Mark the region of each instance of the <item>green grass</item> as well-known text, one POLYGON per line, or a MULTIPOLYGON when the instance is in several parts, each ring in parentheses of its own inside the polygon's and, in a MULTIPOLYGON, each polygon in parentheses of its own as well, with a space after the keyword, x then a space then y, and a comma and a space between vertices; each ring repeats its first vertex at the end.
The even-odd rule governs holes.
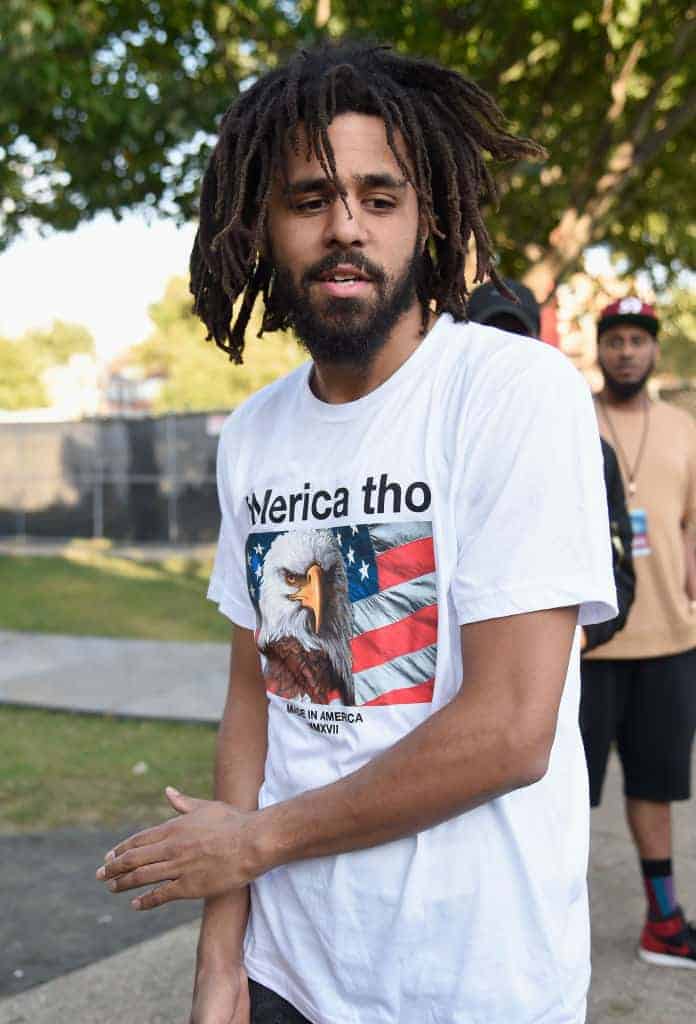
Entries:
POLYGON ((0 629, 165 640, 226 642, 229 638, 229 624, 205 595, 211 567, 210 562, 179 558, 156 563, 137 561, 113 555, 89 545, 77 546, 64 557, 0 555, 0 629))
POLYGON ((173 814, 162 793, 168 783, 192 796, 211 797, 215 731, 211 725, 180 724, 0 707, 0 832, 39 831, 60 827, 154 824, 173 814))

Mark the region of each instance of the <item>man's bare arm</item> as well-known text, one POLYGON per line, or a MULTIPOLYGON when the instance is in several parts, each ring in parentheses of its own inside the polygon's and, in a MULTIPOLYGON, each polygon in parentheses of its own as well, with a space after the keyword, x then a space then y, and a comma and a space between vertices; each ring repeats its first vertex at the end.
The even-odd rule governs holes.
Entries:
MULTIPOLYGON (((233 626, 228 693, 218 733, 215 768, 215 798, 242 811, 253 811, 257 809, 258 792, 263 779, 267 737, 267 699, 253 632, 233 626)), ((248 890, 244 889, 208 899, 205 906, 198 948, 198 967, 221 959, 228 964, 239 960, 248 914, 248 890)))
POLYGON ((464 683, 458 697, 395 745, 358 771, 340 781, 264 810, 259 816, 257 861, 266 869, 282 863, 377 845, 426 829, 507 792, 539 780, 546 773, 577 617, 577 608, 548 611, 477 623, 461 628, 464 683))
MULTIPOLYGON (((218 733, 215 769, 215 798, 245 811, 256 810, 258 792, 263 776, 267 737, 267 700, 253 633, 235 626, 232 632, 228 694, 218 733)), ((242 965, 242 946, 249 910, 248 886, 206 899, 198 944, 190 1024, 249 1024, 249 1002, 248 981, 242 965)))
POLYGON ((115 848, 115 857, 105 864, 105 876, 114 880, 119 891, 170 877, 160 862, 173 864, 178 873, 173 892, 162 885, 139 898, 144 910, 176 898, 208 895, 211 887, 238 888, 273 867, 296 860, 374 846, 426 829, 502 794, 537 781, 546 772, 577 618, 577 607, 536 612, 467 625, 461 628, 464 685, 454 700, 374 760, 345 778, 260 811, 245 813, 204 801, 188 801, 187 812, 180 818, 131 838, 115 848), (207 844, 229 851, 224 861, 206 856, 207 844))

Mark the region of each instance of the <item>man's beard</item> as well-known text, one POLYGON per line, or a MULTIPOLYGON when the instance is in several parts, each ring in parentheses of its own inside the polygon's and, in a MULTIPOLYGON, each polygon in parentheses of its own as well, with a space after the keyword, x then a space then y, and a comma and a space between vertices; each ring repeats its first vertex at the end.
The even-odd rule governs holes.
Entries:
POLYGON ((600 368, 604 377, 606 386, 614 398, 618 401, 626 401, 632 398, 640 392, 643 388, 654 369, 655 361, 653 358, 650 364, 645 372, 637 380, 627 381, 618 379, 609 372, 599 359, 600 368))
POLYGON ((412 305, 416 295, 416 284, 421 270, 423 257, 419 241, 411 258, 400 276, 392 278, 358 251, 334 252, 305 271, 298 287, 287 267, 277 267, 272 296, 274 307, 284 312, 298 338, 316 362, 366 369, 388 339, 394 325, 412 305), (348 263, 368 276, 377 296, 373 299, 327 297, 321 304, 311 300, 310 287, 323 274, 348 263))

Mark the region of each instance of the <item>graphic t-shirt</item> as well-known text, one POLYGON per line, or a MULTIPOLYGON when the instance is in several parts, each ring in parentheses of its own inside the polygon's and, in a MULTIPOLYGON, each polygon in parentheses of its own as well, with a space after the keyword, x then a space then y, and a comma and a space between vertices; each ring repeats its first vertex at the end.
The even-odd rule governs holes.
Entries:
MULTIPOLYGON (((692 611, 686 589, 685 539, 696 544, 696 424, 687 412, 663 402, 651 402, 647 434, 635 478, 635 494, 628 493, 625 458, 633 464, 640 447, 644 424, 643 415, 611 406, 611 423, 626 455, 619 459, 633 531, 633 551, 636 580, 635 598, 625 626, 609 642, 587 654, 590 659, 633 659, 672 655, 696 647, 696 615, 692 611)), ((611 444, 613 436, 600 402, 595 404, 600 431, 611 444)))
MULTIPOLYGON (((463 686, 460 624, 560 606, 579 605, 581 625, 616 615, 601 453, 590 393, 570 362, 548 346, 476 324, 458 324, 442 315, 411 357, 379 388, 357 401, 331 406, 311 392, 309 364, 258 393, 230 417, 221 436, 218 465, 222 526, 210 595, 236 624, 256 631, 268 691, 268 752, 259 800, 261 808, 339 779, 370 761, 448 703, 463 686)), ((271 870, 254 882, 244 961, 251 977, 276 991, 317 1024, 581 1024, 590 969, 586 883, 588 803, 585 761, 578 727, 579 651, 575 640, 548 771, 543 779, 424 832, 367 850, 297 862, 271 870)))

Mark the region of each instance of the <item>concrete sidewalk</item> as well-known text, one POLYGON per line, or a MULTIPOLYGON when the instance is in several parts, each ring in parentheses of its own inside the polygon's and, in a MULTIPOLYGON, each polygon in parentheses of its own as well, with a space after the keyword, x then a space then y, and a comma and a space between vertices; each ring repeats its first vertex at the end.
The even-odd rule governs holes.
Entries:
POLYGON ((198 927, 196 923, 175 928, 163 935, 17 996, 0 1001, 0 1024, 184 1024, 188 1019, 198 927))
MULTIPOLYGON (((227 653, 225 645, 195 644, 166 644, 0 633, 0 701, 173 718, 217 719, 224 699, 227 653)), ((603 806, 593 814, 590 878, 593 931, 593 976, 588 1021, 592 1024, 686 1024, 696 1018, 696 971, 649 967, 636 960, 635 950, 645 906, 635 855, 624 824, 618 764, 611 765, 603 806)), ((56 1024, 59 1020, 85 1024, 181 1024, 187 1020, 196 936, 196 924, 187 924, 125 951, 18 995, 0 1000, 0 1024, 56 1024)), ((696 916, 696 822, 691 804, 677 806, 675 837, 678 893, 687 911, 696 916)), ((167 907, 152 913, 167 914, 167 907)))
MULTIPOLYGON (((696 970, 654 967, 638 961, 635 952, 645 910, 644 894, 636 855, 623 816, 622 782, 618 760, 612 757, 601 808, 592 812, 591 850, 589 878, 591 907, 593 978, 590 996, 588 1021, 592 1024, 609 1024, 618 1020, 630 1024, 684 1024, 696 1020, 696 970)), ((696 918, 696 825, 693 803, 675 804, 674 838, 677 893, 688 916, 696 918)))
POLYGON ((0 702, 56 709, 191 721, 218 722, 223 708, 227 687, 229 648, 227 644, 166 642, 26 633, 0 631, 0 702))
POLYGON ((0 537, 0 555, 35 556, 47 557, 66 556, 82 550, 98 552, 104 555, 141 561, 164 561, 172 557, 191 559, 199 561, 213 559, 217 545, 213 543, 175 543, 147 541, 142 543, 116 542, 104 539, 82 538, 43 538, 15 536, 11 537, 0 537))

